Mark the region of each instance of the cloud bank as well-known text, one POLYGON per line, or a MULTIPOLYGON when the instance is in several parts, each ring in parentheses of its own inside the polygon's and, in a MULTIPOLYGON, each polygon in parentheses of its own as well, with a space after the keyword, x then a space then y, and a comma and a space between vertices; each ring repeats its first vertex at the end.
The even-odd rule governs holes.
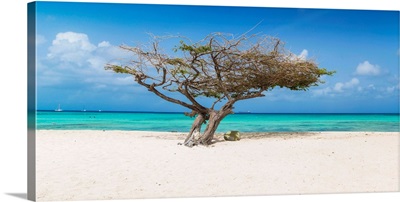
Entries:
POLYGON ((337 82, 333 85, 324 88, 316 89, 312 91, 313 96, 326 96, 330 97, 339 96, 364 96, 376 98, 383 98, 387 97, 398 96, 398 92, 400 88, 399 80, 397 77, 393 78, 388 74, 383 73, 381 67, 375 64, 371 64, 368 60, 360 63, 355 68, 355 75, 362 76, 360 77, 354 77, 348 81, 342 82, 344 81, 337 82), (369 77, 363 77, 364 76, 373 76, 373 78, 369 77), (361 83, 360 79, 363 81, 361 83))
POLYGON ((129 53, 111 44, 107 41, 100 41, 97 45, 91 42, 88 35, 83 33, 69 32, 61 32, 56 35, 48 49, 48 52, 45 58, 42 58, 38 64, 38 73, 39 81, 38 85, 46 86, 57 85, 74 85, 78 83, 85 84, 92 84, 92 87, 101 86, 103 87, 113 85, 133 85, 134 83, 133 79, 127 75, 117 75, 104 69, 104 66, 108 63, 121 58, 129 58, 129 53))

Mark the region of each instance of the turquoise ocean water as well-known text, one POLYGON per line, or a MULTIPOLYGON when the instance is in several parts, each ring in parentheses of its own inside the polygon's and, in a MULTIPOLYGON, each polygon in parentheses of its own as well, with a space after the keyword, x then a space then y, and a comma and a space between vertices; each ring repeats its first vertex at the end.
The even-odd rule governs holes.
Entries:
MULTIPOLYGON (((224 132, 230 130, 238 130, 242 132, 274 132, 297 131, 364 131, 399 132, 399 114, 264 114, 250 113, 248 114, 234 114, 230 115, 223 120, 218 128, 217 132, 224 132)), ((169 131, 188 132, 194 119, 186 116, 182 113, 161 113, 119 112, 72 112, 64 111, 60 112, 48 111, 37 111, 37 129, 74 130, 129 130, 152 131, 169 131)))

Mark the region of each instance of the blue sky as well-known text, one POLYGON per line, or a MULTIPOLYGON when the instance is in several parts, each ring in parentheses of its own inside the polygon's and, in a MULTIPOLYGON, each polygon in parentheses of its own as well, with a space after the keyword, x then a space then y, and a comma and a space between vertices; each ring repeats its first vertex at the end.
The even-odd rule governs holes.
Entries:
MULTIPOLYGON (((37 109, 54 109, 60 104, 64 110, 79 110, 85 108, 89 110, 146 111, 188 111, 184 108, 167 102, 134 83, 133 77, 117 74, 104 70, 104 65, 108 62, 131 56, 117 47, 122 44, 133 45, 149 42, 148 32, 157 35, 184 35, 196 41, 213 32, 231 33, 238 36, 261 22, 251 33, 259 33, 277 37, 284 41, 287 49, 299 56, 315 59, 320 66, 337 72, 334 76, 324 78, 326 83, 302 92, 277 89, 265 93, 266 97, 238 102, 234 111, 243 111, 277 113, 368 113, 399 112, 399 12, 391 11, 332 10, 328 9, 296 9, 240 7, 174 6, 121 4, 71 3, 60 3, 38 2, 37 7, 37 109)), ((173 49, 173 45, 164 49, 173 49)))

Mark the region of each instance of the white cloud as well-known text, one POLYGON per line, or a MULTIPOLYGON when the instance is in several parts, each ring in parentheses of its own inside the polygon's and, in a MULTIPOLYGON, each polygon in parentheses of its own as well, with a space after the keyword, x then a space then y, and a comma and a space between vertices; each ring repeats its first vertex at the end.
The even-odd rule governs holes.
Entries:
POLYGON ((343 83, 339 82, 340 83, 336 83, 334 87, 334 90, 337 92, 342 92, 343 90, 342 89, 344 85, 343 83))
POLYGON ((386 90, 389 94, 390 93, 395 92, 393 91, 397 88, 394 86, 390 87, 387 87, 386 90))
POLYGON ((88 57, 87 61, 90 65, 92 67, 98 67, 103 65, 107 62, 104 59, 104 58, 96 56, 93 56, 89 58, 88 57))
POLYGON ((313 91, 313 94, 316 96, 331 95, 329 94, 333 91, 332 90, 330 87, 328 87, 321 89, 317 89, 313 91))
POLYGON ((94 52, 93 54, 102 58, 103 58, 103 60, 108 62, 111 60, 120 60, 121 58, 126 59, 132 57, 132 56, 131 52, 124 50, 117 46, 112 45, 108 42, 103 42, 99 43, 98 47, 94 52))
POLYGON ((344 97, 360 97, 377 99, 384 98, 390 98, 398 97, 400 92, 400 83, 395 76, 394 79, 385 78, 385 80, 368 80, 375 83, 371 83, 361 82, 358 78, 354 77, 346 82, 338 82, 333 84, 328 87, 312 90, 312 95, 318 97, 322 96, 329 97, 341 96, 344 97))
POLYGON ((352 78, 352 79, 346 82, 338 82, 332 87, 328 87, 320 89, 313 90, 312 92, 314 96, 330 96, 332 97, 340 93, 341 94, 348 90, 355 89, 360 92, 363 91, 363 88, 359 86, 360 82, 358 78, 352 78))
POLYGON ((84 64, 91 55, 91 52, 95 50, 96 46, 90 43, 89 39, 87 35, 82 33, 68 32, 63 33, 57 33, 56 38, 52 41, 52 45, 49 49, 47 56, 50 60, 55 58, 61 60, 59 61, 74 63, 80 66, 84 64))
POLYGON ((333 89, 334 91, 338 92, 342 92, 346 89, 350 89, 356 86, 360 83, 358 79, 356 78, 354 78, 349 81, 345 83, 340 82, 336 83, 333 89))
POLYGON ((298 57, 300 60, 306 60, 308 56, 308 52, 305 48, 300 54, 298 57))
POLYGON ((358 75, 379 75, 381 71, 379 66, 377 65, 370 64, 369 61, 363 61, 365 62, 361 63, 357 66, 356 73, 358 75))
POLYGON ((123 50, 117 46, 113 46, 107 41, 103 41, 95 45, 90 42, 89 38, 86 34, 82 33, 68 32, 58 33, 55 38, 52 42, 52 44, 48 49, 47 59, 59 64, 60 62, 69 63, 63 66, 70 66, 67 68, 74 68, 78 69, 91 67, 98 70, 103 71, 105 64, 113 60, 123 58, 127 59, 130 55, 130 53, 123 50), (75 67, 78 66, 79 68, 75 67))
MULTIPOLYGON (((87 83, 98 87, 106 85, 131 85, 134 83, 132 77, 127 78, 127 75, 117 75, 105 70, 104 66, 114 60, 125 59, 129 58, 130 54, 129 52, 123 50, 107 41, 102 41, 96 45, 89 41, 89 36, 83 33, 67 32, 62 33, 58 33, 48 49, 47 57, 40 61, 42 63, 38 69, 38 76, 41 82, 45 81, 49 81, 49 84, 57 84, 64 85, 68 83, 87 83), (52 81, 59 81, 56 83, 52 81)), ((43 86, 48 84, 39 84, 43 86)))
POLYGON ((395 91, 399 91, 400 89, 400 82, 399 84, 392 86, 390 86, 386 88, 386 92, 391 93, 393 93, 395 91))
POLYGON ((374 84, 370 84, 369 83, 368 88, 371 89, 375 90, 376 89, 374 84))
POLYGON ((308 55, 308 50, 304 49, 303 49, 301 53, 298 55, 291 53, 290 54, 288 58, 289 60, 296 61, 305 61, 307 59, 308 55))
MULTIPOLYGON (((134 85, 134 79, 132 76, 124 75, 116 75, 109 72, 111 74, 107 76, 109 77, 102 77, 102 83, 107 84, 109 84, 117 86, 130 85, 134 85)), ((90 78, 86 78, 83 80, 87 83, 98 83, 98 81, 97 79, 93 77, 88 77, 90 78)))
POLYGON ((353 79, 345 84, 350 87, 360 84, 358 83, 360 83, 358 79, 357 78, 353 78, 353 79))
POLYGON ((97 47, 107 47, 111 46, 109 42, 107 41, 103 41, 97 45, 99 46, 97 47))

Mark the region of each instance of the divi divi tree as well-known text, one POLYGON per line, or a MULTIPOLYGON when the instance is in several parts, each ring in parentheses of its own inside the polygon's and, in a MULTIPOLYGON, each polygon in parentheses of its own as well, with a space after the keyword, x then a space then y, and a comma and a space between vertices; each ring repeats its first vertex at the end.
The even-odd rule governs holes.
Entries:
POLYGON ((249 37, 242 35, 236 38, 231 35, 214 33, 197 42, 192 42, 187 37, 153 37, 148 46, 121 46, 121 48, 132 53, 132 57, 127 62, 119 64, 107 64, 105 68, 118 73, 131 74, 136 82, 164 100, 189 108, 190 112, 184 114, 195 118, 184 145, 191 147, 198 144, 207 145, 211 144, 215 133, 222 120, 228 115, 233 113, 234 104, 239 101, 265 96, 263 93, 276 87, 287 88, 291 90, 306 90, 310 87, 324 82, 319 79, 323 75, 331 75, 335 73, 319 67, 314 61, 299 57, 284 49, 283 42, 274 37, 253 35, 249 37), (166 47, 161 47, 159 43, 172 38, 179 38, 180 42, 170 48, 169 55, 161 50, 166 47), (212 100, 208 106, 199 102, 199 97, 207 97, 212 100), (203 124, 207 125, 205 131, 201 130, 203 124), (173 96, 179 94, 184 96, 173 96))

